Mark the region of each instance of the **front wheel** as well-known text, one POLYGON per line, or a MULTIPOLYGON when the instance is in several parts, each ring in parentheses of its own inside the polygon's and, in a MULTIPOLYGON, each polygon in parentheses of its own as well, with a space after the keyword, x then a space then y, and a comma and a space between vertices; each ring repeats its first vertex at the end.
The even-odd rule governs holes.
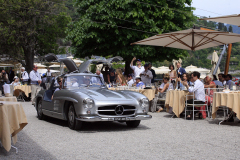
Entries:
POLYGON ((138 127, 141 121, 139 120, 135 120, 137 121, 127 121, 126 123, 128 127, 134 128, 138 127))
POLYGON ((39 100, 37 104, 37 115, 39 120, 41 120, 45 119, 45 115, 43 114, 42 107, 42 100, 39 100))
POLYGON ((68 114, 68 125, 70 129, 76 130, 80 130, 82 126, 82 122, 77 120, 76 119, 76 115, 75 110, 73 105, 72 103, 69 107, 68 114))

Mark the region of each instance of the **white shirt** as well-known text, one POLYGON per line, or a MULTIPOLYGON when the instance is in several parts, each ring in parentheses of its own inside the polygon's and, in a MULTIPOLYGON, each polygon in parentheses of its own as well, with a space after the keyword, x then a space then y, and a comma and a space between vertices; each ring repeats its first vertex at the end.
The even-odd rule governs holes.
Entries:
POLYGON ((140 68, 136 66, 131 66, 131 65, 129 66, 133 69, 134 73, 134 77, 132 78, 137 78, 135 77, 140 76, 140 72, 141 73, 145 70, 143 66, 140 67, 140 68))
POLYGON ((72 85, 72 87, 78 87, 79 86, 77 82, 74 82, 72 85))
POLYGON ((14 81, 10 84, 14 87, 21 84, 20 83, 20 82, 15 83, 14 81))
POLYGON ((150 84, 151 84, 151 80, 153 77, 152 72, 149 70, 145 71, 145 70, 142 72, 140 73, 145 75, 141 75, 141 80, 145 85, 150 84))
MULTIPOLYGON (((101 76, 100 77, 103 81, 104 82, 103 74, 101 72, 100 75, 97 76, 101 76)), ((97 75, 96 72, 95 74, 97 75)))
POLYGON ((165 83, 162 83, 159 88, 162 89, 164 88, 165 83))
POLYGON ((56 88, 53 94, 57 91, 61 89, 57 88, 56 88))
POLYGON ((23 71, 22 74, 22 79, 26 81, 29 79, 29 76, 27 72, 25 71, 23 71))
POLYGON ((30 73, 30 77, 31 81, 36 81, 41 80, 41 76, 40 76, 39 72, 36 71, 36 73, 33 69, 30 73))
POLYGON ((226 85, 226 81, 221 82, 224 84, 222 85, 226 85))
POLYGON ((134 80, 132 78, 131 80, 127 82, 128 86, 132 87, 133 83, 134 85, 134 80))
POLYGON ((51 71, 47 72, 49 71, 46 72, 47 76, 46 74, 47 77, 51 76, 52 72, 51 71))
POLYGON ((189 87, 188 91, 190 92, 194 92, 195 94, 195 99, 198 100, 199 100, 203 102, 207 101, 205 99, 204 84, 198 79, 194 82, 194 86, 189 87))

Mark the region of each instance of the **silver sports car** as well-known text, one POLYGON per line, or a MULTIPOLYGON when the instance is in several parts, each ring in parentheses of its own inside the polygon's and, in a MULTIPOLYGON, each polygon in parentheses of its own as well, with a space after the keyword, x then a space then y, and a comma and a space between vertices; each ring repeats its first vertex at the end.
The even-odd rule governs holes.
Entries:
POLYGON ((64 63, 67 67, 70 73, 61 75, 63 79, 62 86, 63 87, 58 90, 55 88, 59 88, 58 83, 53 81, 49 89, 47 90, 41 90, 38 94, 35 100, 35 107, 37 111, 37 115, 39 119, 43 119, 48 116, 68 121, 69 128, 77 130, 81 128, 83 122, 108 121, 113 121, 126 122, 127 125, 131 127, 137 127, 140 123, 141 119, 142 120, 152 119, 152 116, 147 114, 149 106, 149 101, 145 95, 135 92, 125 90, 121 91, 113 91, 108 89, 103 82, 103 81, 98 75, 90 73, 81 73, 87 70, 86 66, 89 66, 89 64, 93 63, 93 60, 85 61, 78 69, 75 63, 70 59, 58 59, 51 54, 45 57, 49 61, 56 60, 64 63))

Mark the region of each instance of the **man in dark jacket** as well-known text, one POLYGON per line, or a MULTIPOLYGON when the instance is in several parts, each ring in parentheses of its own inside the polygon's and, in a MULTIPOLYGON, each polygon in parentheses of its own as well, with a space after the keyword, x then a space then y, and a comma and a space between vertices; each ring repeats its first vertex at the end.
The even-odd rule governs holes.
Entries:
POLYGON ((152 73, 153 77, 151 80, 151 83, 154 83, 154 78, 155 80, 156 75, 155 71, 151 68, 152 66, 151 62, 150 64, 149 62, 149 69, 152 73))
POLYGON ((14 74, 14 70, 13 72, 12 67, 10 67, 9 74, 9 80, 11 84, 13 80, 13 79, 15 75, 14 74))

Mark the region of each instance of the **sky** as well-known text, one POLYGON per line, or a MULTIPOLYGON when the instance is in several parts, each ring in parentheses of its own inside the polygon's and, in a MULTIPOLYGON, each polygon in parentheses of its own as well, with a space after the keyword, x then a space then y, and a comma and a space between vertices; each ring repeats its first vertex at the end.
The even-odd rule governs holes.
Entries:
POLYGON ((196 9, 194 12, 194 14, 198 16, 215 17, 227 15, 238 14, 240 14, 240 0, 192 0, 192 7, 195 7, 196 9))

